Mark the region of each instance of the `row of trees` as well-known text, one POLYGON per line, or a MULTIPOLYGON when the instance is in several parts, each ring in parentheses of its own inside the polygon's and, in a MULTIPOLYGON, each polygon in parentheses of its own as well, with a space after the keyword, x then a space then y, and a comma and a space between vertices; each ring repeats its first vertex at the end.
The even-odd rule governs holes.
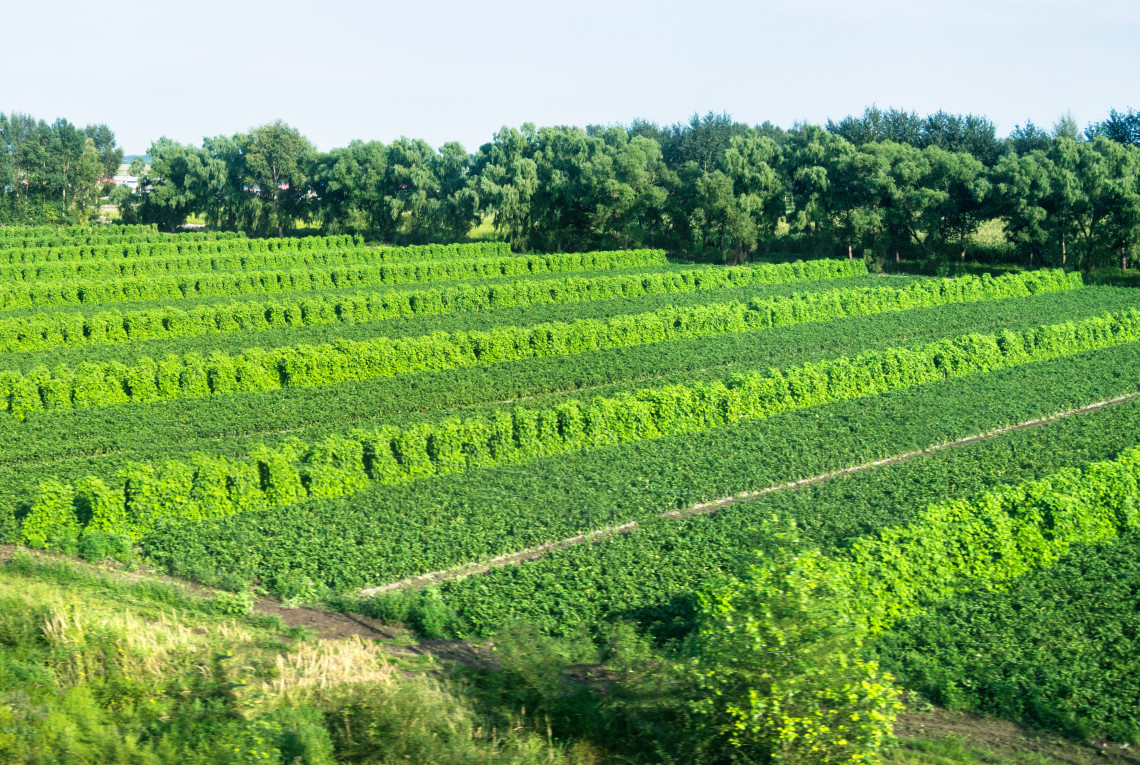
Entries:
POLYGON ((715 113, 667 128, 644 122, 612 127, 504 127, 473 156, 454 141, 436 150, 421 140, 402 138, 390 144, 361 141, 321 154, 295 129, 280 122, 230 137, 207 138, 199 148, 161 139, 152 146, 151 176, 126 211, 128 217, 173 228, 193 212, 203 214, 212 226, 280 235, 300 220, 321 227, 325 233, 361 233, 388 242, 455 241, 483 222, 491 223, 518 251, 568 251, 655 246, 691 256, 740 260, 757 251, 934 258, 950 256, 1016 257, 1032 265, 1102 266, 1130 256, 1140 238, 1140 150, 1129 136, 1136 115, 1116 113, 1081 133, 1070 116, 1061 118, 1050 133, 1028 123, 1003 140, 985 117, 940 113, 928 116, 874 108, 823 127, 801 123, 786 131, 769 123, 752 128, 715 113), (1007 242, 983 247, 972 242, 979 224, 995 217, 1004 221, 1007 242))
POLYGON ((123 159, 123 150, 117 147, 114 134, 105 124, 89 125, 82 129, 61 118, 50 124, 27 115, 0 113, 0 224, 83 223, 88 219, 96 202, 106 185, 103 180, 116 172, 123 159))
MULTIPOLYGON (((170 231, 199 214, 214 228, 280 236, 302 222, 327 234, 358 233, 389 243, 459 241, 480 223, 492 226, 518 251, 570 251, 652 247, 701 258, 741 260, 758 251, 837 255, 1014 258, 1027 264, 1099 267, 1132 260, 1140 236, 1140 114, 1116 112, 1082 132, 1071 117, 1062 117, 1049 132, 1029 123, 1000 139, 992 122, 974 115, 929 114, 872 108, 828 125, 748 126, 713 113, 665 128, 641 120, 625 126, 503 128, 472 156, 455 141, 435 149, 420 139, 360 142, 322 154, 297 130, 279 121, 231 136, 208 137, 199 147, 159 138, 138 191, 120 205, 125 222, 155 223, 170 231), (973 236, 983 221, 1001 219, 1005 240, 981 244, 973 236)), ((79 130, 62 119, 50 125, 20 115, 0 116, 0 214, 10 221, 78 221, 87 216, 102 177, 122 159, 106 125, 79 130)))

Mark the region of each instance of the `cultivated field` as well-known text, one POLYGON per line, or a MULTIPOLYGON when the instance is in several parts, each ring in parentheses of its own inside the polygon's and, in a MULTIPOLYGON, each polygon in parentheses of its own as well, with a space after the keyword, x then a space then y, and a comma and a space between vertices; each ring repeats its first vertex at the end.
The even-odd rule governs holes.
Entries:
POLYGON ((869 275, 862 260, 819 260, 726 267, 674 263, 655 250, 517 256, 499 242, 376 249, 353 237, 262 240, 219 234, 162 235, 144 226, 108 229, 0 229, 0 532, 7 542, 98 560, 134 561, 204 585, 240 591, 256 586, 292 605, 329 604, 415 627, 421 637, 481 640, 523 622, 543 636, 597 635, 626 622, 656 646, 675 645, 693 630, 703 592, 762 558, 776 528, 790 528, 835 585, 887 670, 924 699, 1078 737, 1132 741, 1140 699, 1137 539, 1140 527, 1140 306, 1135 289, 1085 286, 1077 273, 1034 271, 950 279, 869 275))

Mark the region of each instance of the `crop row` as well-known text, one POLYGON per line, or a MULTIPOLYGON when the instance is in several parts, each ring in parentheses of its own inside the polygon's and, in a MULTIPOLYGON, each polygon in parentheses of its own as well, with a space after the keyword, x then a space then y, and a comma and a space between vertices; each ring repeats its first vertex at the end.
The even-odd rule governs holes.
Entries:
POLYGON ((0 239, 0 263, 25 263, 82 260, 120 259, 165 254, 293 251, 315 249, 340 249, 365 246, 364 240, 358 236, 347 235, 270 239, 247 239, 244 234, 185 233, 181 234, 159 234, 131 237, 90 237, 85 239, 30 240, 22 247, 13 247, 0 239))
POLYGON ((698 268, 675 272, 584 277, 443 287, 420 290, 386 291, 347 296, 327 296, 199 306, 186 310, 173 307, 125 312, 107 311, 88 316, 65 314, 0 319, 0 351, 23 351, 168 338, 188 337, 242 330, 259 330, 280 326, 307 326, 340 323, 352 324, 419 315, 434 315, 553 304, 576 303, 736 288, 757 285, 864 275, 863 261, 819 260, 781 264, 763 264, 748 268, 718 269, 698 268))
MULTIPOLYGON (((374 486, 359 494, 204 520, 163 523, 141 541, 147 556, 165 569, 208 582, 215 571, 257 580, 289 597, 292 584, 310 581, 340 591, 373 586, 486 559, 629 521, 649 522, 666 511, 909 452, 1063 411, 1131 391, 1140 372, 1140 346, 1131 345, 953 379, 879 396, 841 401, 703 432, 548 457, 524 464, 457 473, 400 485, 374 486)), ((579 545, 550 556, 578 555, 531 594, 524 576, 547 559, 463 580, 475 589, 485 582, 501 585, 474 602, 486 604, 488 617, 523 618, 545 629, 572 631, 599 613, 639 621, 647 615, 686 612, 688 586, 702 573, 707 583, 739 567, 734 558, 721 567, 712 533, 692 539, 675 535, 624 557, 591 558, 587 551, 642 537, 644 530, 593 545, 579 545)), ((990 463, 979 476, 967 466, 943 481, 954 492, 958 477, 966 488, 1046 475, 1037 464, 1064 466, 1115 455, 1114 443, 1135 444, 1135 417, 1116 428, 1074 440, 1071 454, 1066 438, 1035 441, 1046 454, 990 463)), ((797 517, 826 524, 828 512, 843 517, 847 536, 868 534, 876 524, 906 522, 925 501, 948 495, 915 493, 918 502, 901 509, 892 505, 893 483, 883 496, 865 501, 873 516, 844 515, 844 481, 835 485, 835 500, 821 509, 804 502, 797 517)), ((721 536, 722 543, 745 555, 754 547, 754 527, 781 510, 756 502, 702 517, 716 523, 744 507, 757 510, 721 536)), ((698 517, 652 521, 698 528, 698 517)), ((70 471, 68 482, 75 484, 93 471, 70 471)), ((764 499, 789 499, 799 493, 775 493, 764 499)), ((228 454, 248 453, 248 447, 236 444, 228 454)))
POLYGON ((0 239, 0 263, 19 262, 34 262, 40 259, 70 259, 74 257, 102 253, 114 255, 120 253, 124 256, 150 253, 153 248, 175 247, 186 248, 209 247, 223 247, 229 243, 247 241, 243 235, 228 232, 206 233, 197 232, 180 234, 149 234, 126 236, 99 236, 21 239, 17 238, 0 239), (57 255, 51 254, 57 250, 63 251, 57 255))
POLYGON ((298 502, 310 497, 336 497, 361 491, 371 483, 393 484, 465 470, 514 464, 542 457, 713 429, 831 402, 881 394, 954 378, 1136 342, 1140 337, 1140 311, 992 336, 972 335, 939 341, 914 349, 894 348, 787 369, 733 376, 723 382, 655 388, 584 402, 569 399, 547 408, 518 407, 483 417, 457 418, 327 438, 310 446, 290 441, 277 448, 257 446, 246 461, 198 454, 187 461, 169 461, 160 467, 139 462, 124 470, 122 490, 114 490, 95 477, 81 483, 78 493, 60 484, 44 484, 42 504, 76 509, 94 530, 138 539, 166 519, 201 520, 298 502))
POLYGON ((916 283, 906 289, 876 288, 842 289, 752 301, 748 306, 737 301, 566 323, 553 322, 531 326, 500 327, 478 332, 441 333, 409 338, 379 338, 363 341, 248 350, 235 357, 217 351, 204 360, 200 355, 170 356, 159 362, 144 357, 130 367, 117 362, 98 364, 84 363, 75 369, 38 367, 23 375, 15 372, 0 373, 0 402, 8 401, 6 410, 18 417, 47 408, 85 408, 243 392, 322 385, 594 351, 863 315, 1068 290, 1082 286, 1080 276, 1048 271, 916 283))
POLYGON ((252 272, 247 273, 229 272, 107 280, 74 280, 15 285, 0 285, 0 309, 58 305, 103 304, 147 300, 192 298, 201 296, 234 295, 323 290, 373 285, 506 277, 534 274, 642 267, 666 264, 665 255, 661 250, 630 250, 621 251, 420 262, 252 272))
POLYGON ((11 265, 23 265, 73 263, 89 261, 119 261, 143 258, 184 255, 237 254, 283 252, 305 252, 313 250, 360 248, 366 246, 363 238, 346 235, 327 237, 310 237, 290 239, 249 239, 245 238, 213 239, 182 239, 183 235, 162 235, 166 237, 150 241, 122 242, 115 240, 84 245, 64 244, 47 247, 35 247, 7 249, 0 248, 0 263, 11 265))
POLYGON ((8 227, 0 226, 0 250, 9 248, 62 246, 92 243, 106 243, 113 242, 134 243, 168 241, 201 241, 245 238, 244 234, 232 232, 208 232, 200 231, 171 234, 159 233, 154 225, 139 226, 119 226, 100 228, 70 226, 66 227, 8 227))
POLYGON ((1031 726, 1047 728, 1078 738, 1095 737, 1124 742, 1140 740, 1140 724, 1135 711, 1140 708, 1140 613, 1135 599, 1140 590, 1140 533, 1131 533, 1116 541, 1078 547, 1055 566, 1028 574, 1003 592, 971 592, 944 602, 917 618, 897 626, 875 643, 882 662, 905 685, 941 706, 1000 717, 1031 726))
MULTIPOLYGON (((832 555, 848 547, 851 541, 886 528, 913 522, 925 506, 974 495, 1004 483, 1039 480, 1054 472, 1113 457, 1136 444, 1140 425, 1140 403, 1134 402, 975 442, 792 491, 779 492, 721 508, 714 513, 651 520, 632 532, 552 552, 537 560, 443 583, 438 591, 454 615, 453 631, 466 635, 486 635, 513 621, 524 620, 545 632, 564 633, 586 626, 592 629, 614 619, 631 619, 659 638, 678 638, 692 627, 696 595, 729 572, 738 571, 760 545, 758 530, 774 517, 796 524, 802 542, 832 555)), ((382 597, 379 608, 397 607, 409 596, 399 593, 382 597)), ((947 409, 971 399, 950 395, 943 398, 947 409)), ((894 430, 905 432, 908 418, 895 414, 894 430)), ((900 453, 917 445, 900 443, 888 448, 900 453)), ((961 430, 941 437, 944 441, 967 434, 961 430)), ((1002 394, 998 389, 981 403, 991 403, 1002 394)), ((823 462, 820 472, 835 468, 835 462, 823 462)), ((794 474, 773 476, 780 481, 800 477, 794 474)), ((1015 398, 1021 393, 1011 386, 1006 398, 1015 398)), ((776 433, 777 450, 787 451, 776 433)), ((987 423, 978 430, 989 430, 998 423, 987 423)), ((836 441, 852 437, 845 432, 836 441)))
POLYGON ((213 258, 224 264, 250 262, 257 263, 259 257, 270 262, 272 254, 285 263, 290 255, 303 262, 325 262, 330 251, 341 253, 341 257, 348 257, 345 251, 356 251, 359 260, 423 260, 510 256, 509 245, 497 242, 442 245, 412 245, 396 247, 366 247, 359 237, 338 236, 297 239, 236 239, 218 242, 171 242, 143 245, 58 248, 0 251, 0 264, 7 264, 3 270, 10 280, 29 280, 112 274, 117 267, 122 275, 139 268, 139 273, 150 272, 161 268, 163 259, 179 263, 179 258, 208 262, 213 258))
POLYGON ((1103 542, 1140 527, 1140 448, 1130 448, 1111 461, 1097 462, 1081 470, 1067 469, 1042 480, 997 487, 972 498, 939 503, 925 509, 914 523, 888 528, 876 536, 859 539, 840 555, 824 559, 824 566, 840 584, 843 597, 873 634, 881 633, 899 621, 918 615, 939 601, 974 589, 1000 589, 1032 570, 1051 566, 1075 545, 1103 542))
MULTIPOLYGON (((412 247, 308 249, 277 249, 264 252, 234 251, 211 254, 162 254, 146 257, 72 261, 0 266, 0 283, 13 283, 75 279, 118 278, 218 271, 260 270, 271 268, 282 268, 431 260, 422 247, 412 247)), ((454 245, 432 256, 439 259, 462 259, 508 256, 511 252, 502 246, 478 243, 454 245)))
MULTIPOLYGON (((215 396, 128 407, 44 411, 23 421, 0 415, 0 441, 7 446, 0 455, 0 507, 25 507, 39 482, 54 476, 73 483, 90 474, 113 476, 131 460, 166 460, 199 451, 230 456, 247 454, 252 439, 275 443, 289 433, 307 442, 361 428, 408 424, 461 412, 484 414, 511 407, 507 400, 550 401, 563 398, 588 398, 652 386, 718 380, 733 372, 780 368, 892 346, 910 346, 973 332, 988 334, 1037 327, 1041 315, 1072 321, 1134 306, 1134 291, 1126 288, 1098 288, 1035 296, 1031 298, 951 305, 930 309, 843 319, 841 333, 833 323, 814 323, 604 351, 366 381, 338 386, 333 397, 328 388, 294 388, 235 396, 215 396)), ((1089 379, 1077 379, 1078 372, 1059 384, 1065 397, 1046 396, 1042 401, 1087 402, 1106 383, 1094 371, 1089 379)), ((454 329, 454 318, 519 320, 519 313, 397 320, 395 327, 422 334, 424 325, 454 329)), ((1117 358, 1118 369, 1110 375, 1122 383, 1140 378, 1140 368, 1132 364, 1132 345, 1097 354, 1117 358)), ((652 298, 653 308, 678 298, 705 299, 710 293, 652 298)), ((583 305, 559 307, 570 317, 583 305)), ((521 317, 528 320, 535 309, 523 309, 521 317)))
POLYGON ((68 238, 73 237, 158 234, 157 224, 131 224, 108 227, 60 226, 49 225, 37 226, 0 226, 0 240, 7 238, 68 238))

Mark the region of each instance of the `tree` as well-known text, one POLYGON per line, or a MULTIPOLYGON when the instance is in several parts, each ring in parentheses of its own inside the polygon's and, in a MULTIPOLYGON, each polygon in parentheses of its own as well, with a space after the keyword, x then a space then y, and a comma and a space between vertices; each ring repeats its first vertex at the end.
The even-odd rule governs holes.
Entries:
POLYGON ((103 177, 110 177, 117 173, 123 159, 123 150, 117 146, 114 133, 104 124, 88 125, 85 129, 86 136, 91 140, 98 155, 103 177))
POLYGON ((479 197, 477 189, 471 182, 472 157, 459 142, 449 142, 444 144, 433 158, 434 170, 438 183, 440 202, 438 215, 434 228, 443 241, 456 241, 466 237, 479 220, 479 197))
POLYGON ((248 135, 236 137, 243 159, 243 181, 252 188, 265 207, 264 228, 276 228, 279 237, 284 237, 284 229, 306 213, 308 185, 315 153, 313 146, 298 130, 280 121, 252 129, 248 135))
POLYGON ((912 144, 885 142, 864 146, 862 152, 872 156, 874 160, 866 160, 873 172, 867 181, 875 186, 872 193, 881 207, 880 221, 889 240, 888 244, 897 252, 902 245, 914 243, 926 252, 930 242, 926 232, 931 208, 941 202, 941 196, 926 185, 931 173, 929 155, 912 144))
POLYGON ((1052 137, 1048 132, 1038 127, 1031 121, 1027 121, 1024 127, 1017 125, 1009 136, 1009 146, 1016 154, 1024 154, 1034 151, 1044 151, 1049 147, 1052 137))
POLYGON ((1080 130, 1076 121, 1071 112, 1068 111, 1055 121, 1052 134, 1053 138, 1064 138, 1076 141, 1081 139, 1080 130))
POLYGON ((0 115, 0 221, 18 223, 81 223, 87 220, 102 188, 101 179, 110 174, 121 160, 122 152, 116 147, 114 133, 105 125, 95 125, 80 129, 62 117, 50 124, 23 114, 0 115))
POLYGON ((699 623, 687 654, 694 657, 687 669, 695 687, 694 713, 712 738, 706 749, 724 749, 722 760, 808 764, 874 762, 892 734, 893 722, 901 706, 893 678, 864 657, 865 632, 841 595, 842 583, 822 564, 819 552, 799 550, 794 534, 776 534, 742 579, 732 578, 700 595, 699 623))
POLYGON ((601 136, 611 157, 610 173, 601 192, 591 223, 599 247, 614 248, 656 246, 664 241, 668 225, 666 218, 669 190, 676 185, 677 177, 664 163, 659 144, 654 140, 638 135, 631 136, 621 128, 609 128, 601 136))
POLYGON ((1005 236, 1019 251, 1027 255, 1031 267, 1037 262, 1043 262, 1050 242, 1050 234, 1047 224, 1047 205, 1052 193, 1051 183, 1056 171, 1043 150, 1038 150, 1022 154, 1010 154, 1001 158, 991 174, 992 192, 989 204, 989 215, 1002 219, 1005 236))
POLYGON ((182 225, 191 213, 207 211, 209 202, 216 189, 225 183, 225 167, 222 161, 195 147, 184 145, 163 137, 151 144, 149 151, 152 161, 149 172, 140 178, 137 209, 133 212, 140 223, 156 223, 163 231, 173 231, 182 225))
MULTIPOLYGON (((1108 119, 1099 123, 1094 123, 1087 128, 1086 135, 1090 140, 1099 136, 1126 145, 1140 145, 1140 113, 1129 109, 1127 113, 1121 113, 1113 108, 1108 119)), ((1076 140, 1076 135, 1068 136, 1076 140)), ((1072 125, 1075 129, 1075 120, 1072 125)))
POLYGON ((994 165, 1002 152, 1002 147, 996 135, 996 126, 990 120, 978 115, 955 115, 940 111, 927 117, 922 134, 922 148, 933 146, 949 151, 968 153, 988 167, 994 165))
POLYGON ((204 213, 209 224, 217 228, 232 230, 253 230, 257 211, 255 203, 259 200, 246 187, 241 135, 204 138, 202 147, 203 161, 217 162, 222 171, 222 176, 201 201, 199 211, 204 213))
POLYGON ((328 153, 319 155, 315 162, 312 183, 317 195, 317 202, 323 230, 326 234, 335 234, 347 231, 358 232, 376 230, 379 226, 378 218, 381 214, 381 188, 386 170, 386 146, 378 141, 363 142, 358 140, 350 143, 347 147, 334 149, 328 153))
POLYGON ((527 248, 532 235, 531 201, 538 187, 537 165, 533 157, 536 132, 533 124, 525 123, 519 131, 505 126, 494 135, 492 142, 482 146, 475 159, 474 170, 477 180, 474 186, 479 196, 481 214, 492 215, 496 230, 506 235, 513 249, 523 251, 527 248))
POLYGON ((985 218, 986 208, 985 202, 990 186, 984 167, 980 161, 966 152, 951 152, 932 145, 923 151, 931 168, 924 185, 937 192, 938 204, 931 206, 925 224, 926 235, 948 244, 955 241, 964 261, 966 255, 966 242, 985 218))
POLYGON ((135 156, 128 165, 128 174, 137 178, 142 176, 146 168, 146 161, 141 157, 135 156))
POLYGON ((713 170, 720 157, 728 148, 734 136, 742 135, 749 130, 748 126, 735 122, 727 113, 717 114, 710 111, 703 118, 694 112, 688 123, 678 123, 665 130, 659 141, 666 164, 671 168, 677 169, 689 162, 695 162, 704 173, 713 170))
POLYGON ((798 124, 790 131, 782 155, 781 169, 788 182, 795 210, 794 217, 790 222, 795 228, 808 232, 813 251, 826 252, 842 242, 852 248, 854 243, 848 238, 847 222, 841 219, 849 204, 858 203, 858 194, 850 174, 846 172, 856 151, 851 143, 814 125, 798 124))
POLYGON ((827 131, 843 138, 858 147, 871 143, 889 141, 917 146, 922 146, 924 120, 916 113, 892 108, 884 112, 873 105, 865 109, 861 117, 849 115, 837 123, 829 120, 827 124, 827 131))

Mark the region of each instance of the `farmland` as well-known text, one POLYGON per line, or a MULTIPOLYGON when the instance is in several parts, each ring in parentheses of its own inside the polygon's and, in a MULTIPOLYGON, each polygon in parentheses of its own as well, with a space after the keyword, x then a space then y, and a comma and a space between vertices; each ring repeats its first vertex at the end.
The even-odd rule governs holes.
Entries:
MULTIPOLYGON (((623 738, 633 750, 656 724, 681 730, 695 718, 734 719, 737 707, 636 707, 657 679, 718 700, 733 690, 727 636, 744 606, 797 594, 799 604, 758 627, 806 639, 787 624, 826 616, 858 637, 858 647, 818 655, 823 667, 837 656, 871 688, 859 707, 893 720, 897 696, 984 713, 1080 739, 1137 742, 1136 710, 1136 548, 1140 527, 1140 301, 1134 288, 1090 285, 1076 272, 1048 269, 953 277, 869 273, 863 259, 762 260, 734 267, 677 262, 655 248, 519 256, 502 242, 382 247, 350 235, 269 240, 219 233, 162 234, 150 226, 0 229, 0 540, 47 553, 164 574, 225 592, 222 604, 265 596, 295 607, 348 611, 435 641, 526 643, 593 659, 552 664, 540 673, 605 662, 601 645, 620 644, 642 658, 624 713, 605 706, 626 696, 596 694, 592 729, 557 689, 530 698, 556 732, 510 740, 569 762, 577 744, 623 738)), ((20 577, 55 576, 66 587, 95 586, 20 557, 17 570, 0 573, 4 602, 17 603, 20 577)), ((266 661, 275 625, 233 626, 252 667, 266 661)), ((0 614, 0 645, 30 646, 36 628, 0 614)), ((218 629, 223 620, 177 601, 201 629, 218 629)), ((140 613, 155 608, 153 591, 120 592, 140 613)), ((17 687, 17 671, 0 664, 0 692, 17 687)), ((394 670, 359 645, 364 660, 387 678, 394 670)), ((428 682, 405 692, 418 704, 435 692, 428 682)), ((281 708, 265 718, 308 731, 281 708)), ((846 637, 802 643, 804 654, 846 637)), ((880 734, 851 725, 851 739, 880 734)), ((465 731, 477 711, 462 708, 465 731)))

